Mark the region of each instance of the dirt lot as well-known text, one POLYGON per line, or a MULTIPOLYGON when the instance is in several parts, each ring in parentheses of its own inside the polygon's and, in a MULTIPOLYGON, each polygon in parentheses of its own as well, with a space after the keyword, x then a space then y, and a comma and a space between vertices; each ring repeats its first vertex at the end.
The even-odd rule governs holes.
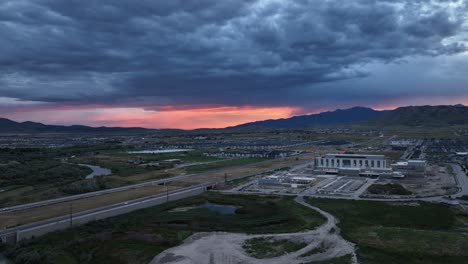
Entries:
POLYGON ((454 178, 448 170, 444 167, 440 167, 436 165, 431 165, 427 170, 425 176, 409 176, 403 179, 381 179, 376 183, 395 183, 401 185, 410 191, 416 196, 429 196, 448 195, 452 194, 457 191, 456 183, 454 178))

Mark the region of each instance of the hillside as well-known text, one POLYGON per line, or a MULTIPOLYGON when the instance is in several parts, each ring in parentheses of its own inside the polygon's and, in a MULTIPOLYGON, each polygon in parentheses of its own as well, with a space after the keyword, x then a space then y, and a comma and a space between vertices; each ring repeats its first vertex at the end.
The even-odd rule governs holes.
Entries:
POLYGON ((468 124, 468 107, 461 105, 456 105, 454 106, 415 106, 401 107, 394 110, 385 112, 384 114, 367 122, 368 124, 373 125, 386 126, 393 125, 416 126, 439 126, 462 125, 468 124))
POLYGON ((339 109, 334 111, 325 112, 311 115, 295 116, 290 118, 282 119, 259 121, 243 124, 233 127, 236 128, 260 127, 277 128, 296 128, 320 125, 325 125, 345 123, 351 123, 365 121, 381 116, 386 111, 377 111, 370 108, 360 107, 355 107, 343 110, 339 109))
POLYGON ((17 122, 4 118, 0 118, 0 133, 22 133, 26 134, 41 133, 143 133, 155 131, 151 129, 139 128, 132 128, 110 127, 93 127, 77 125, 69 126, 47 125, 41 123, 31 122, 30 121, 24 122, 17 122))

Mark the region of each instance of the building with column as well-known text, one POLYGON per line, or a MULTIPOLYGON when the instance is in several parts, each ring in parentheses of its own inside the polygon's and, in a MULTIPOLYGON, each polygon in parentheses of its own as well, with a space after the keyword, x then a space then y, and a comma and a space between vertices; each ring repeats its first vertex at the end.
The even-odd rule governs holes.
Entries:
POLYGON ((391 171, 391 169, 387 167, 387 161, 384 155, 377 155, 355 154, 328 154, 321 157, 315 157, 315 170, 319 172, 339 174, 347 174, 358 175, 364 172, 371 172, 382 173, 391 171))

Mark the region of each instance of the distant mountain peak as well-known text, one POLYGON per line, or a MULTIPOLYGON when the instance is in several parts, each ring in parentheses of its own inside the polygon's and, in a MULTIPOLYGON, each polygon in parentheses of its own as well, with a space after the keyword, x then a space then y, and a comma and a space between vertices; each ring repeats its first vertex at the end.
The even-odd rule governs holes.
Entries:
POLYGON ((379 117, 370 121, 369 124, 382 126, 391 125, 418 126, 440 126, 463 125, 468 125, 468 107, 461 105, 443 105, 435 106, 425 105, 423 106, 400 107, 394 110, 390 111, 379 117))
POLYGON ((346 109, 339 109, 316 114, 296 116, 286 118, 271 120, 273 119, 268 120, 252 122, 235 126, 235 128, 240 128, 258 126, 273 128, 296 128, 320 125, 326 125, 342 123, 348 123, 366 121, 381 115, 385 111, 378 111, 371 108, 358 106, 346 109))
POLYGON ((65 126, 55 125, 47 125, 40 123, 29 121, 22 122, 18 122, 5 118, 0 118, 0 133, 22 133, 26 134, 47 133, 142 133, 146 132, 153 131, 152 129, 148 129, 135 127, 131 128, 113 127, 92 127, 80 125, 65 126))

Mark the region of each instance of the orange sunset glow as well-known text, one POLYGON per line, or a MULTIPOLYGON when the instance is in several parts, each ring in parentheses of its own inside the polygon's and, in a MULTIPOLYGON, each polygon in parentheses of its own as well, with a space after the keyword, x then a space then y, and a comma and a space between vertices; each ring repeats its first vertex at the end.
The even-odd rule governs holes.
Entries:
POLYGON ((32 112, 17 112, 10 117, 20 121, 32 119, 41 122, 50 122, 67 125, 78 123, 93 126, 147 127, 148 128, 179 128, 184 129, 207 128, 221 128, 259 120, 285 118, 290 117, 300 109, 296 107, 262 107, 246 106, 242 107, 227 106, 223 107, 215 107, 195 109, 174 110, 166 111, 150 111, 139 108, 107 108, 85 109, 71 109, 56 111, 52 109, 40 110, 32 112))

